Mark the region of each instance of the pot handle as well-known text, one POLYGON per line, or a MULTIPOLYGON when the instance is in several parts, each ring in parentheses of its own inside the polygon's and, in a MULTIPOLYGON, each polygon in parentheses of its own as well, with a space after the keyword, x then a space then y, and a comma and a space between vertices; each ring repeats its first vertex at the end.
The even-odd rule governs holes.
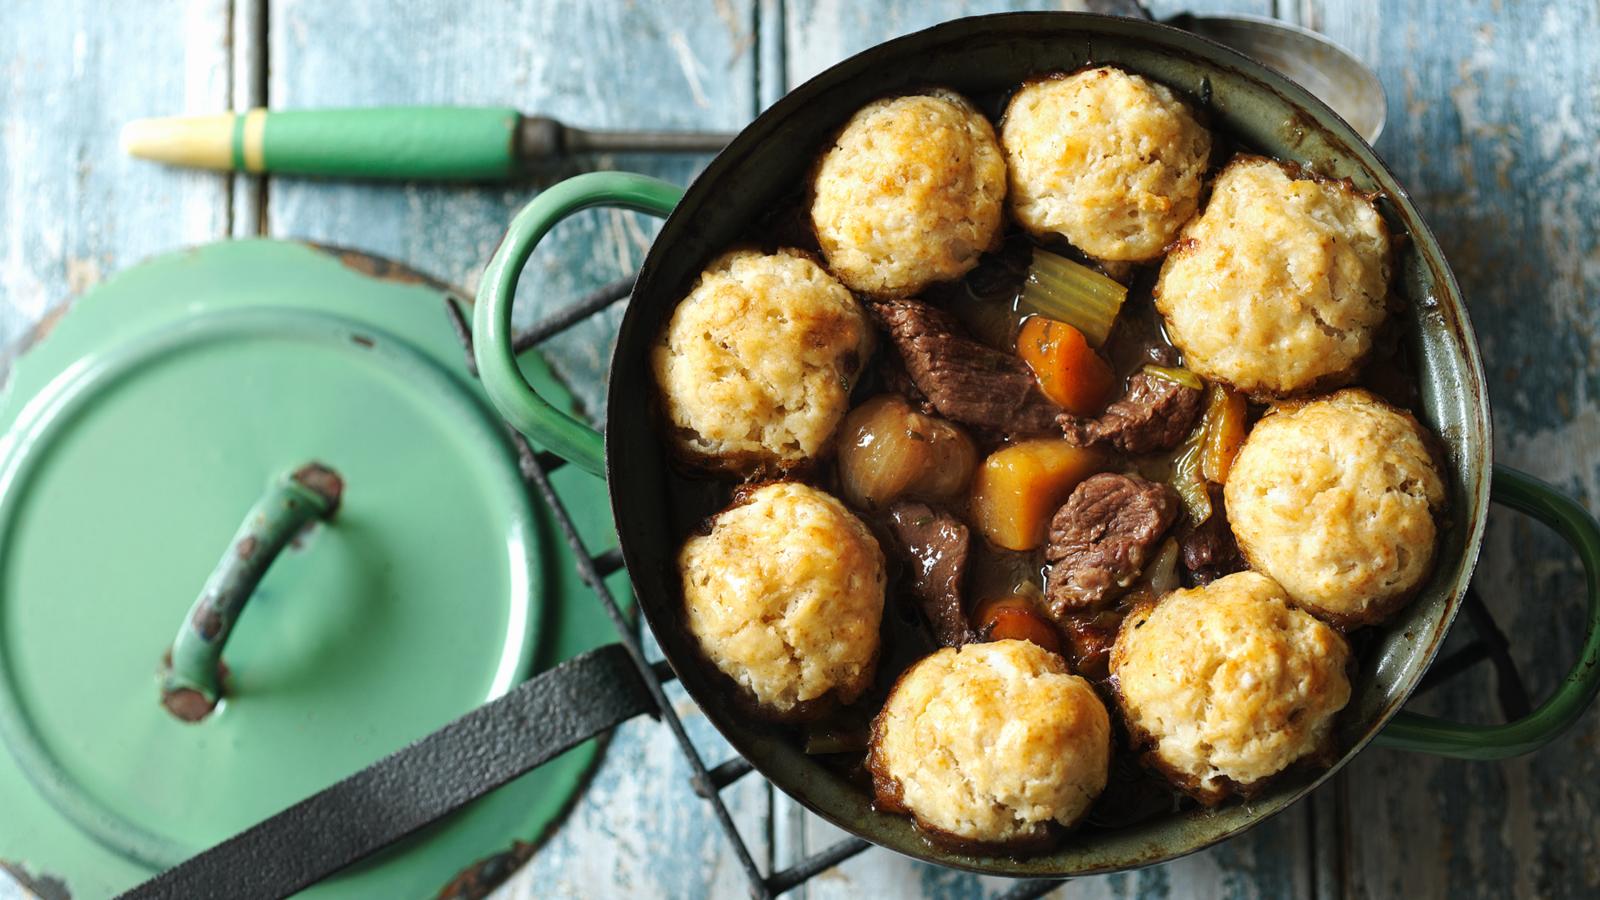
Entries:
POLYGON ((1600 528, 1593 517, 1577 502, 1528 474, 1497 465, 1492 476, 1491 499, 1535 518, 1554 529, 1576 550, 1584 567, 1588 605, 1586 635, 1579 660, 1546 701, 1522 719, 1497 726, 1450 722, 1434 717, 1402 711, 1396 714, 1374 741, 1376 745, 1465 759, 1484 760, 1504 759, 1529 753, 1547 744, 1576 723, 1600 690, 1600 528))
POLYGON ((518 430, 534 441, 587 471, 604 478, 604 438, 597 430, 556 408, 539 395, 522 375, 513 348, 512 309, 518 278, 537 244, 557 222, 580 210, 605 204, 666 218, 681 197, 684 189, 664 181, 632 173, 598 172, 575 176, 546 189, 515 216, 483 275, 476 297, 473 316, 474 356, 484 388, 499 413, 518 430))

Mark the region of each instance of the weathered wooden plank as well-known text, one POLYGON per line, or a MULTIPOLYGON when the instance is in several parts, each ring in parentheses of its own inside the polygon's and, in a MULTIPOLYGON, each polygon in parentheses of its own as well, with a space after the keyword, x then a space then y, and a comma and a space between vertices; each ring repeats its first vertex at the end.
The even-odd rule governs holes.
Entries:
POLYGON ((229 85, 228 3, 224 0, 105 5, 87 0, 0 3, 0 298, 0 348, 14 343, 49 308, 80 293, 113 271, 161 251, 227 234, 227 178, 173 171, 123 157, 117 146, 121 123, 141 115, 212 112, 227 108, 229 85))
POLYGON ((786 0, 758 0, 756 9, 757 87, 757 99, 759 108, 763 110, 782 97, 790 88, 786 59, 787 53, 785 12, 786 0))
MULTIPOLYGON (((1301 2, 1293 6, 1302 21, 1337 38, 1378 69, 1390 94, 1388 130, 1377 146, 1423 210, 1453 265, 1474 316, 1490 382, 1498 461, 1531 471, 1600 507, 1597 305, 1600 294, 1600 95, 1599 12, 1594 4, 1469 2, 1425 7, 1386 0, 1352 2, 1301 2)), ((1344 788, 1347 849, 1340 875, 1353 896, 1550 897, 1600 893, 1600 852, 1595 817, 1600 805, 1600 719, 1591 713, 1567 736, 1530 757, 1504 763, 1463 763, 1384 751, 1369 752, 1353 765, 1344 788)), ((1569 666, 1581 642, 1581 579, 1570 551, 1532 523, 1501 513, 1492 520, 1476 580, 1512 646, 1534 699, 1547 695, 1569 666)), ((1495 722, 1492 679, 1481 669, 1413 705, 1430 713, 1495 722)))
MULTIPOLYGON (((174 171, 124 158, 118 147, 118 128, 129 118, 143 115, 212 112, 227 108, 230 76, 227 0, 184 3, 173 0, 107 7, 91 0, 34 1, 0 4, 0 386, 5 382, 8 354, 47 311, 85 291, 116 270, 153 254, 227 235, 229 212, 227 177, 174 171)), ((33 897, 0 871, 0 900, 22 900, 33 897)), ((28 869, 26 860, 12 860, 2 846, 0 857, 28 869)))
MULTIPOLYGON (((381 1, 340 4, 277 0, 269 5, 270 104, 278 108, 416 103, 508 105, 588 127, 737 128, 755 113, 754 2, 622 4, 480 0, 413 5, 401 13, 381 1)), ((619 729, 589 790, 567 822, 500 894, 510 897, 635 897, 738 896, 745 892, 742 874, 707 806, 689 789, 687 766, 666 728, 646 719, 619 729)), ((334 183, 273 178, 264 211, 270 234, 348 244, 394 257, 471 288, 514 212, 538 191, 538 183, 478 187, 334 183)), ((519 299, 519 316, 524 322, 593 287, 628 273, 642 260, 656 226, 635 214, 601 211, 581 215, 558 229, 531 262, 519 299)), ((548 356, 592 410, 598 409, 619 311, 581 325, 547 345, 548 356)), ((723 793, 758 857, 765 863, 770 789, 754 777, 723 793)), ((633 157, 599 161, 601 166, 641 171, 684 183, 706 159, 633 157)), ((673 688, 679 709, 712 765, 731 754, 687 698, 673 688)))
MULTIPOLYGON (((849 0, 792 0, 784 4, 786 15, 786 51, 788 86, 795 87, 833 63, 885 40, 959 17, 997 12, 1031 10, 1082 10, 1083 3, 1076 0, 900 0, 858 4, 849 0)), ((1270 16, 1273 6, 1272 0, 1203 0, 1189 4, 1174 0, 1157 0, 1145 4, 1157 19, 1182 11, 1205 12, 1238 12, 1270 16)))
MULTIPOLYGON (((326 4, 286 0, 271 5, 269 102, 278 107, 428 103, 507 105, 555 116, 577 126, 654 128, 738 128, 755 113, 753 4, 747 0, 714 3, 598 4, 576 0, 429 4, 409 8, 403 16, 385 3, 326 4)), ((405 260, 471 289, 512 214, 536 192, 538 183, 470 189, 452 185, 350 184, 274 179, 266 211, 271 234, 345 243, 405 260)), ((517 310, 523 321, 551 305, 625 273, 640 263, 656 228, 652 221, 628 212, 585 212, 557 229, 531 262, 517 310)), ((599 408, 599 373, 609 354, 618 314, 584 323, 551 345, 553 361, 591 408, 599 408)), ((637 156, 598 160, 603 168, 631 169, 686 183, 706 159, 637 156)), ((542 184, 578 170, 571 167, 540 180, 542 184)))
MULTIPOLYGON (((1302 896, 1311 892, 1311 820, 1309 806, 1301 805, 1233 842, 1162 867, 1129 874, 1081 879, 1059 893, 1072 896, 1116 898, 1183 896, 1240 898, 1302 896)), ((842 58, 887 39, 960 16, 1010 10, 1078 7, 1076 3, 970 2, 962 0, 857 4, 820 0, 789 0, 786 5, 786 69, 790 85, 798 84, 842 58)), ((944 870, 890 854, 868 852, 795 892, 808 900, 867 896, 887 898, 958 898, 992 896, 1004 891, 1011 882, 944 870)), ((779 794, 775 800, 775 846, 781 866, 828 845, 841 834, 779 794)), ((1151 3, 1157 18, 1181 11, 1270 14, 1271 2, 1151 3)))
MULTIPOLYGON (((1075 879, 1049 896, 1114 900, 1175 897, 1276 899, 1310 895, 1310 867, 1304 864, 1306 843, 1305 817, 1291 810, 1228 844, 1160 866, 1131 873, 1075 879)), ((965 900, 998 896, 1015 885, 1013 880, 978 876, 917 862, 885 851, 868 851, 798 889, 793 896, 814 900, 842 898, 965 900)), ((840 839, 844 833, 792 805, 776 803, 775 821, 778 828, 800 829, 799 840, 791 838, 777 845, 781 849, 815 852, 840 839)))

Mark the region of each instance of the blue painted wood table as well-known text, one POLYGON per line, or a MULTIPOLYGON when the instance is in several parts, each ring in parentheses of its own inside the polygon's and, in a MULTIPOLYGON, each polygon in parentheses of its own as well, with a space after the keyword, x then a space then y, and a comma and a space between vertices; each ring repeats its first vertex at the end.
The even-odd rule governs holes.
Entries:
MULTIPOLYGON (((130 117, 264 105, 287 107, 397 103, 505 104, 597 127, 736 129, 794 85, 838 59, 886 38, 964 14, 1053 4, 898 0, 674 0, 656 3, 579 0, 439 0, 398 8, 376 0, 329 3, 312 0, 7 0, 0 14, 0 343, 14 345, 46 312, 119 269, 165 249, 231 236, 268 235, 315 239, 373 250, 471 288, 511 215, 540 184, 474 188, 351 184, 183 173, 125 159, 115 146, 119 124, 130 117)), ((1412 191, 1452 260, 1472 309, 1491 382, 1497 458, 1546 478, 1600 510, 1600 43, 1600 5, 1559 0, 1197 0, 1154 3, 1158 14, 1225 10, 1275 16, 1329 33, 1379 70, 1389 93, 1389 127, 1377 147, 1412 191)), ((1575 731, 1530 758, 1480 765, 1372 749, 1313 799, 1228 844, 1157 869, 1073 882, 1062 897, 1512 897, 1600 896, 1600 714, 1589 714, 1575 731)), ((666 730, 639 720, 620 729, 587 796, 500 897, 743 897, 742 877, 666 730)), ((1535 696, 1550 691, 1581 642, 1577 562, 1548 533, 1503 513, 1492 520, 1477 580, 1535 696)), ((559 230, 535 276, 552 302, 622 275, 642 259, 655 226, 627 213, 582 215, 559 230)), ((1004 885, 870 851, 796 891, 807 898, 981 897, 1004 885)), ((764 865, 783 865, 836 836, 754 776, 726 792, 744 837, 764 865)), ((555 364, 595 409, 616 314, 588 322, 549 345, 555 364)), ((1492 680, 1483 666, 1413 703, 1419 709, 1467 719, 1492 719, 1492 680)), ((706 160, 638 156, 598 161, 686 182, 706 160)), ((711 760, 727 754, 681 693, 678 703, 711 760)), ((25 895, 0 874, 0 899, 25 895)))

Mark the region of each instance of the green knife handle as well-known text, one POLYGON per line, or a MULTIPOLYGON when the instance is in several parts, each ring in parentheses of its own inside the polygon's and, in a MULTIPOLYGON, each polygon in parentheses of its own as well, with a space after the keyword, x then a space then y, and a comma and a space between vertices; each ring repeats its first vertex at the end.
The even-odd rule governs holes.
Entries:
POLYGON ((253 153, 256 136, 248 121, 255 112, 237 117, 233 143, 236 168, 287 174, 383 179, 448 180, 493 180, 510 178, 518 172, 516 144, 520 114, 512 108, 436 107, 379 107, 358 109, 266 111, 261 127, 259 157, 253 153), (260 159, 260 167, 248 163, 260 159))

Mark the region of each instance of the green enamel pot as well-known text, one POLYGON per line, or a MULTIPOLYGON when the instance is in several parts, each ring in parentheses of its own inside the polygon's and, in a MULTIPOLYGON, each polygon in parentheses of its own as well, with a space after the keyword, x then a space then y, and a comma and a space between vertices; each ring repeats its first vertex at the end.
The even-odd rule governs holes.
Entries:
POLYGON ((547 189, 516 217, 481 281, 474 318, 477 364, 493 403, 518 429, 586 470, 607 478, 624 553, 641 608, 684 685, 730 742, 779 788, 838 827, 908 856, 957 868, 998 875, 1056 877, 1116 871, 1169 860, 1233 836, 1285 808, 1329 778, 1369 743, 1460 758, 1497 759, 1528 753, 1549 742, 1577 720, 1600 688, 1600 529, 1580 506, 1527 475, 1492 466, 1489 409, 1480 357, 1460 292, 1434 237, 1395 177, 1349 126, 1303 88, 1244 56, 1192 34, 1151 22, 1066 13, 990 15, 954 21, 877 46, 828 69, 778 102, 739 134, 687 191, 640 175, 588 173, 547 189), (744 718, 723 698, 682 629, 673 555, 689 523, 710 512, 704 491, 672 472, 652 409, 651 343, 702 267, 775 207, 794 201, 817 151, 856 108, 877 97, 929 84, 947 85, 972 96, 993 96, 1040 72, 1072 69, 1092 62, 1117 64, 1199 97, 1220 127, 1260 150, 1380 193, 1390 227, 1404 234, 1395 288, 1407 304, 1413 357, 1417 361, 1423 419, 1445 442, 1452 501, 1432 580, 1408 608, 1372 635, 1336 738, 1341 757, 1327 770, 1289 773, 1252 802, 1190 810, 1125 828, 1078 832, 1053 853, 1021 859, 953 852, 929 845, 906 818, 874 811, 868 792, 803 753, 795 740, 744 718), (1400 711, 1442 644, 1467 588, 1492 500, 1534 517, 1568 539, 1586 566, 1589 616, 1582 658, 1544 703, 1520 721, 1491 726, 1456 723, 1400 711), (604 437, 542 400, 521 377, 511 346, 511 310, 518 277, 538 242, 557 221, 595 205, 620 207, 666 218, 639 274, 612 361, 607 433, 604 437))

